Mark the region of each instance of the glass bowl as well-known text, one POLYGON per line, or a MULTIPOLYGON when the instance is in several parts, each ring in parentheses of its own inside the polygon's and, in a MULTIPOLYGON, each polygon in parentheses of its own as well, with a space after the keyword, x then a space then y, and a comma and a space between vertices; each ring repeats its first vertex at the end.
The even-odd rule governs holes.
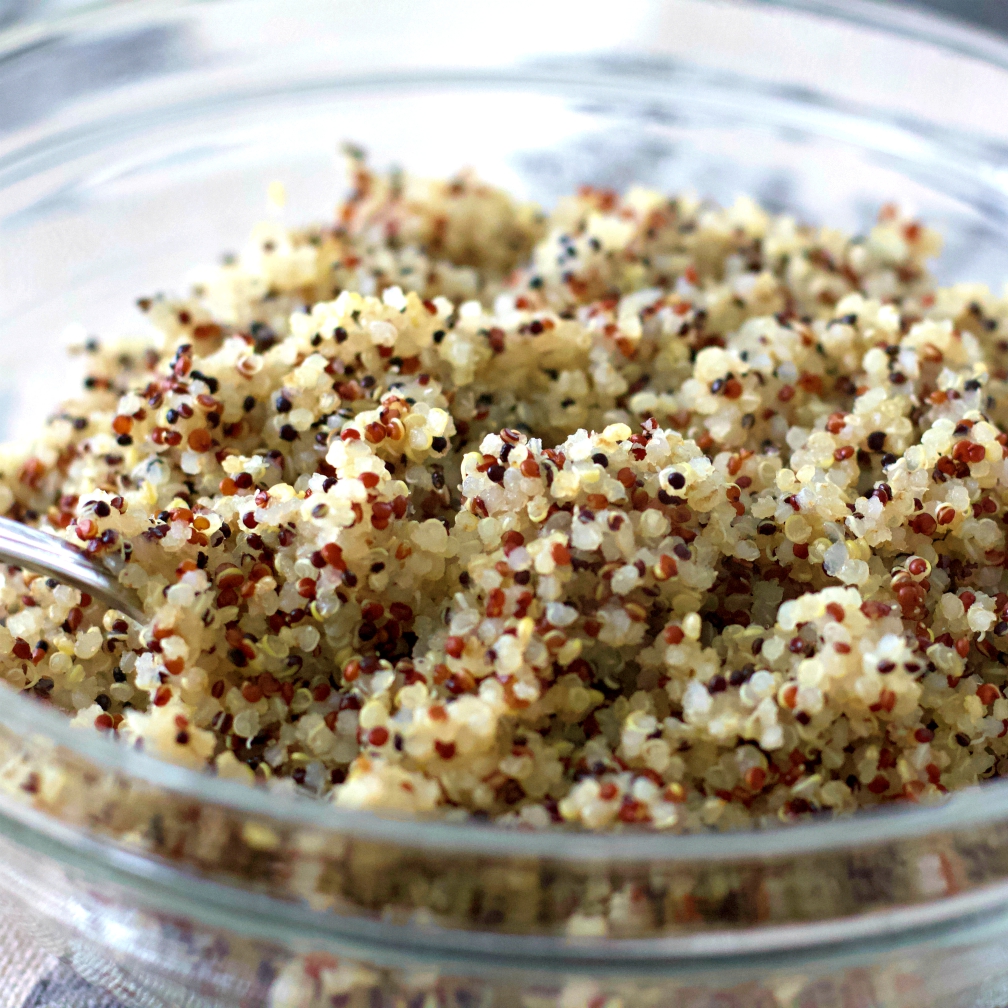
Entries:
MULTIPOLYGON (((741 191, 808 220, 860 231, 893 198, 946 234, 939 278, 1000 284, 1008 275, 1008 120, 1008 45, 925 15, 854 0, 686 0, 565 3, 517 0, 498 10, 463 3, 222 1, 88 5, 67 18, 8 29, 0 38, 0 431, 11 438, 31 430, 77 379, 61 348, 67 325, 108 336, 143 330, 135 298, 185 285, 187 270, 233 248, 268 210, 268 183, 284 182, 290 223, 329 217, 341 186, 336 150, 345 138, 367 147, 377 165, 397 161, 420 173, 441 174, 472 164, 488 179, 546 204, 581 182, 622 187, 633 181, 729 200, 741 191)), ((1008 996, 1008 781, 957 794, 937 808, 907 808, 762 832, 681 837, 652 834, 525 833, 488 826, 383 819, 190 772, 71 728, 61 716, 11 692, 0 704, 0 903, 5 917, 127 1005, 298 1008, 637 1008, 1005 1008, 1008 996)))

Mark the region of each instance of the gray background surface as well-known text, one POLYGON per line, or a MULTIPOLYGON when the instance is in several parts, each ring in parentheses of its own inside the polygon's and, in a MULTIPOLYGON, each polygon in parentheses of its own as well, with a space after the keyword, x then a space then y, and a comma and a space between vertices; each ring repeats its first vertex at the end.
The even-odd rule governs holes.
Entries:
MULTIPOLYGON (((895 6, 914 6, 954 16, 960 19, 997 32, 1008 34, 1008 0, 888 0, 895 6)), ((0 0, 0 27, 17 20, 40 16, 58 10, 86 6, 90 0, 0 0)))
MULTIPOLYGON (((913 5, 940 13, 947 14, 997 32, 1008 34, 1008 0, 917 0, 913 5)), ((894 0, 894 5, 901 5, 898 0, 894 0)))

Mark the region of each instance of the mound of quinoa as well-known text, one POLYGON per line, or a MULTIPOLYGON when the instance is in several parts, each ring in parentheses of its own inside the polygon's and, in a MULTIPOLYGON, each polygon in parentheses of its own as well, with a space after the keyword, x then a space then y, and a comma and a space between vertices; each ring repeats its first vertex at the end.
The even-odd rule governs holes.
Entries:
POLYGON ((205 272, 188 298, 148 297, 139 302, 160 338, 81 346, 88 370, 81 398, 63 404, 34 442, 0 451, 0 510, 57 534, 113 567, 144 603, 143 626, 58 583, 8 567, 1 576, 0 673, 7 684, 66 710, 76 723, 181 764, 358 808, 549 827, 735 828, 896 801, 922 801, 1008 770, 1008 589, 1004 517, 1008 511, 1008 304, 977 284, 937 289, 924 265, 941 247, 936 233, 887 205, 867 237, 811 228, 740 198, 730 209, 637 188, 622 195, 586 187, 546 214, 468 175, 438 182, 376 173, 354 152, 351 193, 331 224, 299 230, 263 223, 240 254, 205 272))

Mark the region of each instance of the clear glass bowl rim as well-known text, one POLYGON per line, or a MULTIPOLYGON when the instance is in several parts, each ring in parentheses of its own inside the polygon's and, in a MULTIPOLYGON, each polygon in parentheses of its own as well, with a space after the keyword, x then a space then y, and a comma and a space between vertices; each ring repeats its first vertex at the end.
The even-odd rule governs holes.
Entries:
MULTIPOLYGON (((237 783, 163 761, 95 733, 75 729, 64 715, 10 690, 0 705, 0 723, 20 736, 42 738, 88 761, 96 769, 137 779, 187 798, 299 827, 337 832, 343 837, 399 844, 417 849, 577 862, 726 862, 849 849, 983 827, 1008 819, 1008 780, 991 782, 950 795, 941 805, 865 811, 848 817, 814 820, 781 828, 680 836, 649 831, 612 833, 525 831, 482 823, 397 818, 338 808, 329 803, 237 783)), ((914 8, 895 7, 870 0, 747 0, 752 4, 814 14, 934 46, 1008 70, 1008 42, 984 31, 914 8)), ((125 22, 141 21, 215 3, 222 0, 155 0, 140 6, 111 0, 97 0, 72 12, 14 25, 0 32, 0 61, 27 48, 82 31, 100 30, 125 22)), ((52 832, 33 814, 30 828, 65 835, 54 822, 52 832)))

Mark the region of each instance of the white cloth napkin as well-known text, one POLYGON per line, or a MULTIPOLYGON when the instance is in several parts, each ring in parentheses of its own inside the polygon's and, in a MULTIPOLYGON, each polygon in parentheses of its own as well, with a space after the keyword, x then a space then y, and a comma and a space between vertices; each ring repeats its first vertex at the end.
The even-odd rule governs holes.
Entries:
POLYGON ((0 1008, 128 1008, 105 991, 83 979, 71 966, 50 953, 41 950, 32 942, 8 923, 0 920, 0 1008))

